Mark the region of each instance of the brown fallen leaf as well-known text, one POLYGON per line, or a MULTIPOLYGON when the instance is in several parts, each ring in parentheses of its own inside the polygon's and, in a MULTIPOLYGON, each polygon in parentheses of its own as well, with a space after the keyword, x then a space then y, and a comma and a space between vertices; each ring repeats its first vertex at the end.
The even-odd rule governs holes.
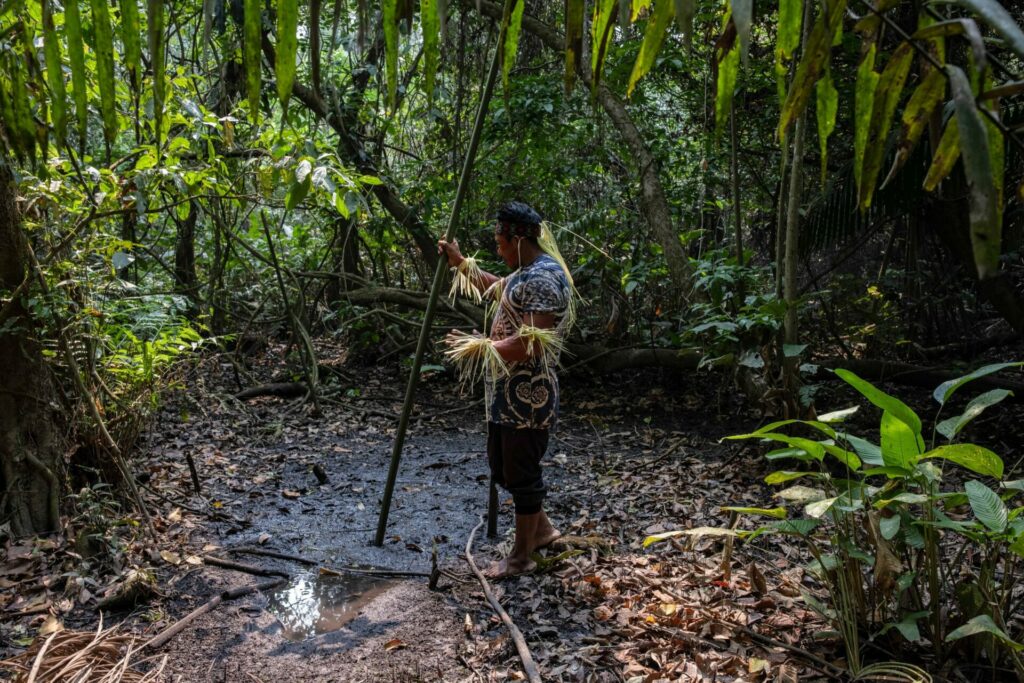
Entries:
POLYGON ((282 496, 289 499, 297 499, 301 497, 301 493, 297 491, 289 489, 282 490, 282 496))
POLYGON ((400 639, 394 638, 385 643, 384 647, 385 651, 391 651, 399 649, 403 649, 406 647, 406 643, 400 639))
POLYGON ((40 636, 44 636, 63 630, 64 626, 61 620, 54 615, 48 615, 40 627, 38 635, 40 636))

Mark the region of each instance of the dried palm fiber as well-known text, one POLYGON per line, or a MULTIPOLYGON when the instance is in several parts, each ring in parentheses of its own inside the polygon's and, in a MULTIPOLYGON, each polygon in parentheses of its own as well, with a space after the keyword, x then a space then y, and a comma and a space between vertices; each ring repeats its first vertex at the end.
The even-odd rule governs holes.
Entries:
POLYGON ((460 382, 464 387, 472 384, 487 376, 493 383, 500 375, 508 374, 508 368, 491 339, 478 333, 471 334, 459 331, 454 331, 447 336, 445 341, 449 348, 445 352, 445 356, 454 362, 459 370, 460 382))
POLYGON ((496 317, 504 290, 505 278, 500 278, 484 291, 483 298, 490 299, 490 303, 485 307, 484 329, 487 329, 487 320, 492 320, 496 317))
POLYGON ((575 286, 571 272, 564 258, 561 253, 547 220, 540 223, 541 230, 537 240, 539 248, 553 258, 561 267, 569 284, 569 293, 566 305, 566 311, 562 321, 559 326, 561 334, 566 335, 574 324, 576 319, 576 307, 581 298, 575 286))
POLYGON ((482 302, 482 297, 477 285, 481 276, 481 271, 476 257, 465 257, 461 263, 453 269, 452 285, 449 294, 450 298, 454 300, 457 295, 471 298, 478 303, 482 302))
POLYGON ((552 364, 557 363, 559 357, 565 350, 565 345, 559 330, 552 328, 540 328, 529 325, 522 325, 516 334, 527 344, 527 356, 540 358, 545 368, 549 368, 552 364))
POLYGON ((141 648, 135 648, 135 638, 128 634, 115 635, 116 626, 103 631, 102 618, 95 632, 58 631, 45 639, 37 638, 26 652, 0 663, 0 667, 12 670, 15 675, 14 682, 19 683, 154 683, 164 680, 163 671, 167 661, 165 654, 150 671, 140 672, 136 668, 139 664, 157 659, 153 657, 132 662, 132 658, 141 648))

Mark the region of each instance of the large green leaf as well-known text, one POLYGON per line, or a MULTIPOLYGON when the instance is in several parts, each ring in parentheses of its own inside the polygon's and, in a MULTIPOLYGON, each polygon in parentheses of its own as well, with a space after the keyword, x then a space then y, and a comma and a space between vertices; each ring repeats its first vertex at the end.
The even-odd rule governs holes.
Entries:
POLYGON ((828 145, 828 140, 835 128, 838 105, 838 92, 835 87, 831 75, 831 69, 826 68, 824 75, 818 82, 816 86, 816 113, 821 160, 821 185, 825 186, 827 177, 828 145))
POLYGON ((867 143, 862 161, 863 165, 860 176, 859 196, 860 208, 864 210, 870 207, 882 163, 891 122, 910 68, 914 52, 910 43, 904 42, 895 50, 878 80, 873 99, 873 107, 867 143))
MULTIPOLYGON (((999 226, 1003 225, 1005 169, 1005 160, 1006 148, 1002 131, 992 119, 998 120, 1001 114, 998 100, 990 99, 979 104, 988 111, 990 115, 981 117, 987 133, 989 148, 989 155, 991 167, 991 173, 995 191, 995 224, 999 226)), ((983 89, 987 91, 993 87, 991 66, 985 69, 986 75, 984 81, 983 89)))
POLYGON ((960 139, 959 128, 955 117, 949 119, 940 141, 938 148, 933 155, 932 161, 922 187, 930 193, 935 190, 940 182, 948 176, 960 155, 960 139))
POLYGON ((675 0, 675 10, 677 25, 683 36, 684 45, 687 50, 691 50, 694 19, 696 12, 696 0, 675 0))
POLYGON ((776 441, 804 451, 815 459, 819 461, 823 460, 825 453, 825 449, 822 444, 812 440, 800 437, 796 437, 778 433, 766 432, 758 432, 746 434, 729 436, 725 439, 734 440, 756 438, 776 441))
POLYGON ((791 59, 800 41, 803 10, 803 0, 780 0, 779 4, 777 33, 775 51, 775 73, 780 107, 785 103, 787 90, 786 85, 787 68, 784 62, 791 59))
POLYGON ((163 137, 163 116, 165 97, 165 76, 166 56, 164 30, 165 17, 164 12, 164 0, 148 0, 148 11, 147 22, 148 44, 153 75, 153 91, 155 132, 158 152, 161 148, 163 137))
POLYGON ((961 143, 961 148, 969 189, 971 240, 979 278, 983 280, 996 275, 999 270, 999 258, 1001 251, 1001 225, 998 220, 997 196, 987 130, 977 106, 969 80, 959 67, 947 64, 946 69, 952 90, 961 143))
POLYGON ((980 522, 993 531, 1000 532, 1005 531, 1008 521, 1008 511, 1006 506, 997 494, 983 483, 972 479, 964 484, 969 503, 975 516, 980 522))
POLYGON ((971 10, 977 14, 997 32, 1006 42, 1007 46, 1017 54, 1020 58, 1024 59, 1024 32, 999 0, 955 0, 961 5, 971 10))
POLYGON ((881 427, 881 449, 884 466, 912 470, 924 448, 923 440, 919 432, 915 432, 910 426, 887 411, 882 414, 881 427))
POLYGON ((730 6, 732 19, 736 29, 739 47, 740 60, 746 65, 750 41, 750 36, 753 17, 753 0, 730 0, 730 6))
POLYGON ((772 485, 782 483, 807 476, 812 476, 817 473, 806 471, 789 471, 781 470, 773 472, 766 476, 764 480, 766 484, 772 485))
POLYGON ((881 466, 885 463, 882 458, 880 447, 860 437, 846 433, 837 433, 837 437, 849 443, 864 463, 871 465, 881 466))
POLYGON ((921 435, 921 422, 916 413, 900 400, 885 393, 859 377, 853 372, 843 369, 836 369, 835 374, 856 389, 874 405, 889 413, 894 417, 910 427, 915 435, 921 435))
POLYGON ((975 397, 968 405, 961 415, 944 420, 936 426, 936 430, 951 441, 968 423, 979 415, 987 408, 1000 402, 1013 393, 1003 389, 994 389, 975 397))
POLYGON ((997 626, 989 615, 983 614, 971 619, 965 624, 949 633, 945 638, 946 642, 952 642, 965 637, 981 634, 987 634, 995 637, 1016 651, 1024 650, 1024 646, 1014 641, 1001 629, 997 626))
POLYGON ((930 69, 924 79, 915 89, 902 114, 902 123, 900 139, 895 159, 884 185, 888 183, 905 163, 918 141, 935 109, 944 99, 946 78, 942 72, 935 69, 930 69))
POLYGON ((278 0, 277 9, 277 40, 275 58, 275 73, 278 97, 283 106, 287 109, 287 103, 291 96, 295 75, 298 40, 297 32, 298 28, 298 0, 278 0))
POLYGON ((114 58, 113 35, 107 0, 91 0, 93 27, 96 44, 96 65, 100 94, 100 107, 105 140, 112 144, 118 129, 118 123, 116 111, 116 89, 114 71, 114 58))
POLYGON ((505 36, 502 66, 502 81, 505 97, 509 96, 509 77, 515 62, 521 30, 523 15, 525 7, 525 0, 514 0, 513 6, 505 36))
POLYGON ((385 73, 387 84, 387 96, 388 106, 393 109, 396 103, 398 79, 398 31, 397 0, 382 0, 382 16, 383 32, 385 40, 385 73))
POLYGON ((727 506, 723 506, 720 510, 736 512, 742 514, 750 514, 766 516, 781 519, 785 519, 788 513, 784 507, 768 508, 747 507, 727 506))
MULTIPOLYGON (((607 51, 614 33, 614 23, 613 18, 616 11, 616 0, 599 0, 595 3, 593 18, 591 25, 592 42, 591 53, 592 90, 595 94, 600 80, 607 51)), ((582 41, 577 39, 578 46, 571 47, 567 34, 567 79, 569 75, 569 66, 570 50, 575 60, 575 50, 582 48, 582 41)), ((579 0, 579 9, 567 7, 567 11, 579 11, 579 30, 582 37, 583 11, 583 1, 579 0)), ((575 36, 576 27, 572 26, 572 30, 575 36)), ((567 94, 570 88, 567 80, 567 94)), ((575 0, 570 0, 569 4, 574 4, 575 0)), ((572 17, 574 23, 577 17, 572 17)))
POLYGON ((262 21, 261 4, 260 0, 244 0, 244 25, 243 50, 246 79, 246 87, 250 116, 254 123, 259 121, 261 78, 261 49, 262 21))
POLYGON ((14 139, 12 140, 19 157, 34 160, 35 156, 35 125, 32 119, 31 107, 24 64, 19 54, 15 53, 10 56, 9 71, 11 82, 11 96, 12 102, 10 108, 5 111, 5 118, 10 117, 7 122, 14 139))
POLYGON ((1002 459, 991 450, 972 444, 954 444, 941 446, 924 454, 921 458, 939 458, 956 463, 978 474, 998 479, 1003 476, 1004 466, 1002 459))
POLYGON ((831 3, 827 15, 824 11, 819 16, 812 30, 783 105, 777 133, 781 141, 785 141, 788 131, 805 109, 809 101, 812 89, 825 67, 827 54, 831 51, 833 38, 845 12, 847 0, 839 0, 835 3, 831 3))
POLYGON ((1008 362, 987 365, 977 369, 968 374, 958 378, 944 382, 937 387, 933 393, 933 397, 940 405, 944 405, 960 387, 976 379, 987 376, 1005 369, 1017 367, 1024 367, 1024 362, 1008 362))
MULTIPOLYGON (((567 95, 571 94, 575 81, 576 75, 582 54, 582 43, 584 27, 585 9, 585 0, 566 0, 565 5, 566 36, 565 57, 565 71, 564 75, 565 89, 567 95)), ((592 69, 595 86, 600 77, 600 69, 592 69)), ((610 36, 610 28, 606 29, 610 36)))
POLYGON ((137 0, 120 0, 121 15, 120 30, 125 52, 124 57, 133 88, 139 88, 140 82, 141 46, 140 41, 141 31, 137 0))
POLYGON ((68 53, 72 84, 72 94, 75 105, 77 127, 79 137, 80 149, 84 150, 87 132, 87 123, 88 119, 86 73, 84 58, 84 45, 81 24, 80 10, 77 2, 67 2, 65 8, 65 28, 68 44, 68 53))
POLYGON ((44 50, 46 65, 46 77, 50 93, 51 111, 51 116, 56 136, 60 143, 64 143, 66 139, 67 111, 67 101, 66 88, 62 69, 61 46, 53 22, 51 0, 42 0, 42 18, 44 34, 44 50))
POLYGON ((429 103, 433 104, 435 79, 440 59, 440 23, 438 11, 438 0, 421 0, 421 28, 423 35, 424 69, 424 90, 428 98, 429 103))
POLYGON ((627 96, 631 95, 637 83, 652 67, 666 35, 668 26, 674 15, 674 4, 669 0, 658 0, 654 5, 653 13, 648 20, 642 44, 629 78, 627 89, 627 96))
POLYGON ((862 174, 870 132, 876 91, 880 76, 874 69, 877 50, 876 45, 871 44, 867 51, 863 56, 858 67, 855 89, 854 124, 854 158, 853 167, 856 184, 859 190, 862 186, 862 174))
MULTIPOLYGON (((738 43, 734 40, 728 40, 723 36, 716 49, 717 71, 715 109, 716 137, 721 135, 729 118, 731 111, 738 73, 740 57, 738 43)), ((735 28, 730 28, 731 16, 727 15, 723 32, 727 34, 735 28)))

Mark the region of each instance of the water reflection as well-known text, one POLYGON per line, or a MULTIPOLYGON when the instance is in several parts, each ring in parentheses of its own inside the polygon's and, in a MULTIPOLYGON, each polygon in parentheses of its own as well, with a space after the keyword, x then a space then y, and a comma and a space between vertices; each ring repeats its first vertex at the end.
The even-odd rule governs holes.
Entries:
POLYGON ((272 593, 269 598, 269 610, 283 626, 283 634, 288 640, 299 641, 323 633, 337 630, 356 617, 362 607, 387 589, 391 581, 370 576, 347 573, 336 575, 320 575, 316 573, 306 573, 298 576, 272 593))

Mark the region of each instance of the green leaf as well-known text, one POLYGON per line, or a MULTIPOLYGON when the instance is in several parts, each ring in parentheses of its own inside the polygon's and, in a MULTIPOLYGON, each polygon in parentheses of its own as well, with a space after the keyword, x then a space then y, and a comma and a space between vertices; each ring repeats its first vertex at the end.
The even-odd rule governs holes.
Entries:
POLYGON ((731 113, 739 66, 739 47, 735 41, 723 43, 720 39, 720 43, 716 48, 717 72, 715 109, 716 137, 721 136, 731 113))
POLYGON ((767 475, 764 480, 766 484, 773 485, 782 483, 806 476, 818 475, 815 474, 817 473, 800 471, 790 471, 780 470, 767 475))
POLYGON ((883 461, 886 466, 911 470, 916 464, 925 447, 920 432, 916 433, 908 426, 887 411, 883 413, 881 424, 881 449, 883 461))
POLYGON ((902 492, 892 497, 878 500, 874 504, 876 508, 881 509, 895 502, 909 504, 922 504, 929 501, 928 496, 922 494, 909 492, 902 492))
POLYGON ((956 0, 958 4, 973 11, 982 18, 1005 40, 1008 47, 1016 53, 1018 57, 1024 59, 1024 32, 999 0, 956 0))
POLYGON ((820 461, 824 458, 825 450, 823 445, 815 441, 800 437, 794 437, 783 434, 767 432, 755 432, 755 433, 739 435, 733 435, 725 438, 730 440, 734 440, 754 438, 766 439, 780 442, 804 451, 816 460, 820 461))
POLYGON ((51 117, 57 139, 63 144, 66 139, 67 113, 67 99, 66 88, 62 69, 61 44, 54 27, 51 0, 42 0, 42 18, 44 34, 44 52, 46 64, 46 76, 50 94, 51 108, 51 117))
POLYGON ((894 515, 890 517, 881 517, 879 525, 881 536, 886 540, 891 540, 895 537, 899 530, 901 525, 901 515, 894 515))
POLYGON ((938 147, 934 153, 932 161, 922 187, 930 193, 935 190, 940 182, 949 175, 961 153, 959 128, 955 118, 950 118, 946 125, 938 147))
MULTIPOLYGON (((564 83, 567 96, 571 94, 582 54, 582 42, 584 29, 585 11, 585 0, 566 0, 566 41, 564 83)), ((595 90, 600 77, 603 66, 602 60, 597 62, 598 69, 593 68, 596 51, 592 51, 592 76, 595 90)), ((606 37, 605 49, 611 34, 611 26, 604 26, 606 37)), ((596 19, 592 24, 592 30, 597 32, 596 19)), ((603 53, 599 58, 603 60, 603 53)))
POLYGON ((816 115, 818 127, 818 134, 821 159, 821 185, 825 186, 827 178, 828 140, 835 128, 838 105, 838 93, 832 80, 830 68, 826 68, 824 75, 818 82, 816 86, 816 115))
POLYGON ((872 43, 858 66, 855 90, 854 123, 854 158, 853 167, 856 184, 858 188, 858 196, 862 185, 862 174, 870 132, 873 113, 875 96, 880 76, 874 69, 875 60, 877 51, 876 45, 872 43))
POLYGON ((828 454, 831 455, 852 470, 857 470, 861 468, 862 463, 859 457, 854 453, 839 447, 835 444, 823 443, 823 446, 828 454))
POLYGON ((903 166, 918 142, 935 109, 942 101, 945 91, 946 80, 943 73, 933 68, 929 70, 927 75, 914 91, 903 112, 900 139, 893 164, 883 185, 887 184, 903 166))
POLYGON ((983 614, 971 619, 965 624, 949 633, 945 638, 945 642, 952 642, 965 637, 981 634, 987 634, 995 637, 1015 651, 1024 650, 1024 646, 1014 641, 1001 629, 997 626, 989 615, 983 614))
POLYGON ((627 97, 631 95, 637 83, 651 68, 664 40, 668 26, 674 16, 674 4, 668 0, 659 0, 655 5, 652 14, 649 18, 641 47, 629 78, 627 89, 627 97))
POLYGON ((813 502, 805 506, 804 511, 807 516, 813 519, 820 519, 842 498, 838 496, 813 502))
POLYGON ((978 396, 971 401, 961 415, 944 420, 936 426, 936 430, 951 441, 967 424, 978 416, 987 408, 1000 402, 1014 392, 1002 389, 994 389, 978 396))
POLYGON ((298 41, 297 33, 298 27, 298 0, 278 0, 277 7, 277 39, 275 59, 275 73, 277 84, 277 93, 282 106, 286 108, 291 95, 294 82, 298 41))
POLYGON ((939 458, 953 462, 980 475, 992 477, 998 479, 1003 476, 1004 464, 1001 458, 991 450, 972 444, 953 444, 941 446, 924 454, 921 458, 939 458))
POLYGON ((116 109, 116 93, 114 77, 114 59, 113 36, 107 0, 91 0, 93 27, 96 43, 96 67, 99 84, 101 117, 103 122, 104 136, 108 143, 112 143, 116 135, 118 128, 116 109))
POLYGON ((962 70, 958 67, 946 64, 946 69, 952 89, 958 127, 962 139, 961 148, 969 188, 971 239, 979 279, 986 279, 998 273, 1001 248, 1001 225, 998 220, 997 194, 989 146, 988 133, 977 106, 970 83, 962 70))
POLYGON ((912 44, 904 42, 894 51, 880 77, 875 90, 872 114, 861 174, 861 183, 859 187, 860 207, 863 211, 870 207, 884 155, 892 119, 910 69, 914 52, 912 44))
POLYGON ((813 87, 826 65, 827 57, 831 50, 832 40, 845 12, 847 0, 838 0, 834 4, 830 4, 828 16, 823 12, 818 18, 809 37, 782 109, 778 131, 779 140, 785 141, 789 130, 806 108, 813 87))
POLYGON ((80 10, 77 2, 67 2, 65 6, 65 28, 68 44, 69 62, 71 70, 72 92, 75 107, 80 149, 84 149, 86 140, 88 119, 86 73, 84 58, 84 44, 82 34, 80 10))
POLYGON ((878 389, 852 372, 844 369, 836 369, 835 374, 852 386, 876 406, 889 413, 898 420, 909 426, 915 435, 921 435, 921 424, 920 419, 913 410, 901 401, 878 389))
POLYGON ((125 52, 124 57, 133 88, 138 88, 140 84, 141 47, 140 42, 141 31, 137 0, 120 0, 121 18, 120 24, 122 40, 125 52))
POLYGON ((864 470, 863 474, 865 477, 883 475, 890 479, 898 478, 899 479, 905 478, 912 472, 910 470, 899 467, 892 467, 885 466, 881 467, 876 467, 864 470))
POLYGON ((438 10, 438 0, 421 0, 421 28, 423 36, 424 71, 424 90, 428 98, 428 103, 433 104, 435 79, 440 59, 440 20, 438 10))
POLYGON ((940 405, 944 405, 960 387, 976 379, 987 376, 1005 369, 1024 366, 1024 362, 1008 362, 1006 363, 990 364, 977 369, 968 374, 958 378, 944 382, 937 387, 933 393, 933 397, 940 405))
POLYGON ((993 531, 1001 532, 1005 530, 1008 522, 1008 511, 1006 506, 997 494, 984 484, 974 479, 965 483, 965 489, 969 503, 975 516, 980 522, 993 531))
POLYGON ((780 0, 779 4, 776 49, 779 54, 786 59, 791 59, 800 42, 803 10, 803 0, 780 0))
POLYGON ((260 0, 244 0, 244 24, 243 53, 246 76, 247 93, 250 117, 254 123, 259 122, 259 116, 261 81, 261 49, 262 21, 261 4, 260 0))
POLYGON ((525 0, 515 0, 505 36, 502 66, 502 81, 506 99, 509 94, 509 75, 514 64, 521 32, 522 20, 525 7, 525 0))
POLYGON ((724 511, 730 511, 742 514, 751 514, 767 516, 779 519, 785 519, 788 513, 784 507, 769 508, 746 507, 726 506, 719 508, 724 511))
POLYGON ((678 530, 651 535, 646 537, 643 542, 643 547, 646 548, 655 543, 672 538, 684 535, 699 537, 704 536, 730 536, 735 537, 740 535, 737 531, 729 529, 710 527, 698 527, 698 528, 678 530))
POLYGON ((684 48, 688 51, 692 48, 692 37, 693 33, 694 19, 696 12, 696 0, 675 0, 675 10, 677 26, 683 35, 684 48))
POLYGON ((382 0, 382 16, 383 32, 385 40, 385 73, 387 85, 387 100, 389 108, 394 109, 396 105, 398 77, 398 33, 397 0, 382 0))
MULTIPOLYGON (((608 46, 615 31, 615 24, 612 19, 615 9, 615 0, 598 0, 594 5, 594 17, 590 26, 591 43, 590 58, 590 69, 592 76, 591 93, 596 93, 601 80, 601 74, 604 70, 604 58, 608 52, 608 46)), ((568 94, 572 88, 578 63, 583 55, 583 36, 584 18, 586 14, 586 3, 582 0, 568 0, 565 21, 565 93, 568 94)))
MULTIPOLYGON (((916 642, 920 641, 920 632, 917 625, 917 621, 927 616, 931 613, 927 611, 920 611, 906 614, 901 621, 888 624, 882 631, 883 634, 891 627, 896 629, 908 642, 916 642)), ((910 676, 902 677, 898 675, 890 677, 897 680, 920 680, 915 677, 910 676)), ((880 676, 875 680, 887 680, 880 676)), ((865 676, 866 681, 871 679, 865 676)))
POLYGON ((861 438, 847 433, 837 433, 837 437, 849 443, 865 464, 880 466, 884 464, 880 447, 861 438))
POLYGON ((770 523, 768 526, 775 531, 786 534, 807 535, 819 525, 821 521, 814 519, 795 519, 770 523))
POLYGON ((735 26, 739 45, 739 52, 741 61, 746 65, 750 41, 750 35, 753 17, 753 0, 730 0, 730 8, 733 22, 735 26))
POLYGON ((148 34, 148 44, 153 75, 153 103, 155 132, 158 155, 163 143, 163 117, 165 97, 165 79, 166 57, 164 30, 165 17, 164 12, 164 0, 148 0, 147 30, 148 34))

